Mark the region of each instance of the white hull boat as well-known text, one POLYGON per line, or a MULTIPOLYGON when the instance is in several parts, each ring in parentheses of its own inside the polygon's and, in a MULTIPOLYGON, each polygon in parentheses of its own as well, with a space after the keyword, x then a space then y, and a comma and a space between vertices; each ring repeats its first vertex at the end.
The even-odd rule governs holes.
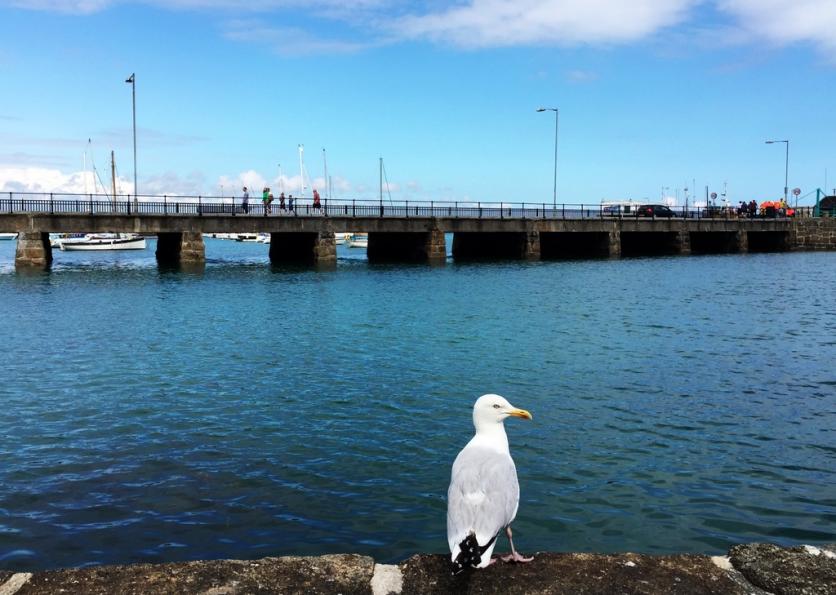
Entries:
POLYGON ((89 251, 112 250, 141 250, 146 248, 146 241, 144 237, 134 234, 88 234, 81 238, 64 238, 58 240, 58 247, 63 251, 89 251))
POLYGON ((352 234, 345 239, 345 245, 350 248, 368 248, 368 233, 355 233, 357 234, 352 234))

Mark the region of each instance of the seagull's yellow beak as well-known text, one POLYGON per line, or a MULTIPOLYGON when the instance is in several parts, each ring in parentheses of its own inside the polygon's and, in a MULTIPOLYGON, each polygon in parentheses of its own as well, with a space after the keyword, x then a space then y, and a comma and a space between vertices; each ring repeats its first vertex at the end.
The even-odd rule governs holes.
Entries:
POLYGON ((522 409, 512 409, 508 411, 508 415, 521 418, 525 418, 529 420, 533 419, 531 413, 526 410, 522 409))

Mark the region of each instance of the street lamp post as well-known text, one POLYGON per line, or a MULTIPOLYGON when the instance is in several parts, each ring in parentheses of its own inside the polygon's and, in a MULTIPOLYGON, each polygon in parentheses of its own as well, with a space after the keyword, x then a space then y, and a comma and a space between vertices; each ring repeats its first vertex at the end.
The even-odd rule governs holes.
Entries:
POLYGON ((557 162, 558 140, 558 132, 559 112, 559 108, 545 108, 541 107, 536 110, 538 112, 553 111, 555 114, 555 139, 554 162, 554 174, 553 197, 553 210, 556 210, 556 184, 557 162))
POLYGON ((784 143, 786 147, 785 162, 785 175, 784 198, 784 203, 788 205, 788 160, 789 144, 789 140, 768 140, 764 142, 767 144, 784 143))
POLYGON ((136 103, 135 98, 135 73, 132 73, 128 79, 124 82, 131 84, 132 88, 132 104, 133 126, 133 146, 134 178, 134 203, 136 208, 138 201, 137 174, 136 157, 136 111, 135 107, 136 103))

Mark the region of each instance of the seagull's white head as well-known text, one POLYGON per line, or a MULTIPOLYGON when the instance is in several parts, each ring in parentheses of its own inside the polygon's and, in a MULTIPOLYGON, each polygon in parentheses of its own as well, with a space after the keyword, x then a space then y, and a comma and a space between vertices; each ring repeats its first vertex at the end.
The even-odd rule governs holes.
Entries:
POLYGON ((516 408, 509 403, 504 397, 494 394, 486 394, 477 399, 473 411, 473 421, 477 431, 481 428, 488 428, 493 425, 500 424, 508 417, 511 416, 532 420, 532 416, 528 411, 516 408))

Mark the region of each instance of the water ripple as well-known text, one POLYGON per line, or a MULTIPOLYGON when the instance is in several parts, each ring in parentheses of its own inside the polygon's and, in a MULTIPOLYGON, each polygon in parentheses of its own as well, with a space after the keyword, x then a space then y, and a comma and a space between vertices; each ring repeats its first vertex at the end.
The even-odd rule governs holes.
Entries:
POLYGON ((152 258, 62 257, 50 274, 15 276, 0 257, 1 333, 12 340, 0 390, 0 568, 19 570, 77 565, 353 551, 392 562, 418 551, 444 551, 445 493, 451 462, 472 431, 470 409, 475 395, 496 391, 535 413, 532 424, 509 419, 508 431, 520 476, 522 500, 514 531, 521 549, 720 553, 734 543, 758 540, 823 543, 836 541, 836 503, 831 492, 836 468, 836 381, 829 372, 836 319, 809 315, 821 311, 836 282, 835 254, 760 255, 550 263, 487 263, 430 267, 371 266, 342 250, 336 272, 266 266, 265 247, 208 242, 209 262, 202 274, 159 272, 152 258), (769 302, 794 304, 791 317, 765 307, 769 302))

